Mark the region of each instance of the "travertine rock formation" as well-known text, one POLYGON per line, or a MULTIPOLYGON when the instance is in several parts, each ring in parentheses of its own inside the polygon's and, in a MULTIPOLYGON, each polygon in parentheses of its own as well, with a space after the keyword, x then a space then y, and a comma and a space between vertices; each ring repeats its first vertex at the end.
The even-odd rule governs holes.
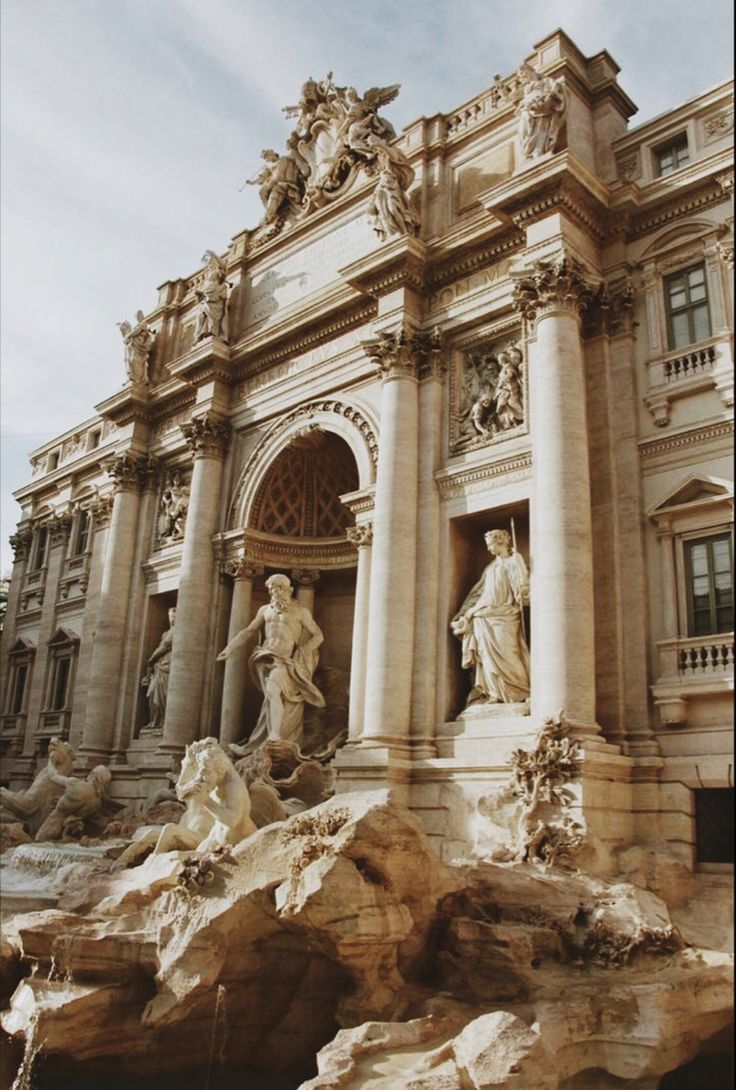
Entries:
POLYGON ((17 986, 3 1019, 4 1030, 22 1040, 41 1042, 49 1071, 62 1062, 148 1074, 196 1068, 209 1053, 214 1033, 221 1033, 221 1058, 226 1066, 306 1072, 320 1048, 319 1073, 304 1089, 367 1088, 557 1090, 590 1069, 590 1087, 603 1086, 604 1073, 625 1081, 657 1076, 696 1055, 702 1042, 727 1024, 730 993, 725 955, 686 949, 663 901, 646 889, 527 862, 443 866, 433 854, 416 818, 382 792, 347 794, 257 832, 229 850, 192 856, 180 851, 156 855, 134 870, 110 873, 111 860, 98 857, 69 874, 57 909, 15 917, 3 948, 5 980, 33 969, 17 986))

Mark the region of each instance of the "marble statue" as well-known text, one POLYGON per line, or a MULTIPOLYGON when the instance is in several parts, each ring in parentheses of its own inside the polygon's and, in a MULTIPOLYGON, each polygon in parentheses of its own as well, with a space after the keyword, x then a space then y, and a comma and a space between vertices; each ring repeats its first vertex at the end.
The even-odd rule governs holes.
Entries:
POLYGON ((248 788, 217 740, 211 737, 192 742, 186 750, 175 789, 176 796, 186 807, 180 822, 156 826, 144 826, 135 832, 133 841, 117 862, 117 869, 134 866, 148 855, 177 850, 191 851, 196 849, 202 854, 236 844, 257 830, 250 816, 251 809, 248 788))
POLYGON ((260 172, 245 184, 259 185, 259 195, 265 210, 264 223, 269 223, 298 210, 302 198, 303 184, 298 161, 292 154, 280 155, 272 149, 266 149, 260 154, 265 163, 260 172))
POLYGON ((158 645, 148 659, 146 673, 141 681, 141 685, 146 686, 146 694, 149 706, 150 721, 142 730, 144 734, 160 734, 163 729, 167 701, 176 609, 171 607, 168 612, 169 628, 164 632, 158 645))
POLYGON ((420 222, 411 205, 407 190, 414 177, 414 172, 399 149, 394 149, 379 143, 373 134, 367 134, 367 149, 375 152, 378 168, 378 180, 368 208, 368 214, 374 230, 382 240, 393 235, 415 235, 420 222), (406 162, 400 162, 398 155, 406 162))
POLYGON ((84 832, 84 822, 89 818, 94 816, 101 810, 104 797, 112 778, 110 770, 102 764, 92 769, 86 779, 62 775, 57 772, 52 773, 51 778, 53 782, 62 788, 62 793, 53 809, 37 832, 35 839, 38 842, 59 840, 64 836, 84 832))
POLYGON ((75 754, 70 744, 58 738, 52 738, 49 743, 47 764, 39 771, 29 788, 24 791, 13 791, 4 787, 0 788, 0 822, 24 822, 29 828, 31 833, 35 833, 51 812, 63 790, 57 778, 69 775, 73 766, 75 754))
POLYGON ((528 603, 528 572, 522 556, 513 549, 510 534, 504 530, 491 530, 483 536, 493 559, 487 566, 480 580, 471 590, 451 624, 452 632, 462 640, 462 666, 474 671, 474 682, 467 704, 519 703, 528 699, 530 692, 529 669, 529 653, 522 627, 522 606, 528 603))
POLYGON ((148 368, 151 350, 155 336, 154 331, 147 325, 143 312, 139 309, 136 314, 136 323, 133 327, 127 320, 118 324, 125 346, 125 363, 128 380, 131 384, 146 385, 149 381, 148 368))
POLYGON ((519 134, 522 152, 525 158, 536 158, 554 150, 559 132, 565 119, 567 104, 566 93, 563 80, 541 75, 528 64, 523 64, 520 70, 522 96, 517 112, 519 120, 519 134))
POLYGON ((512 347, 498 354, 498 363, 500 368, 495 389, 495 413, 499 428, 505 430, 514 427, 523 422, 524 418, 524 410, 522 384, 520 369, 522 355, 518 348, 512 347))
POLYGON ((250 656, 250 666, 256 683, 265 696, 259 717, 246 749, 250 752, 265 739, 300 742, 305 702, 323 708, 324 699, 312 680, 318 659, 318 649, 323 641, 323 634, 315 622, 310 611, 293 600, 291 582, 287 576, 275 573, 265 581, 271 600, 259 609, 253 621, 233 638, 217 657, 222 662, 254 636, 260 636, 260 641, 250 656))
POLYGON ((212 336, 226 342, 228 338, 228 324, 227 305, 229 293, 229 285, 226 279, 226 265, 212 250, 207 250, 202 259, 205 264, 205 271, 201 287, 194 290, 198 301, 198 306, 195 333, 195 338, 200 339, 207 336, 212 336))
POLYGON ((168 541, 177 541, 182 539, 184 535, 184 530, 189 503, 190 493, 189 487, 182 480, 179 470, 173 470, 161 497, 160 506, 161 517, 159 524, 159 537, 168 541))

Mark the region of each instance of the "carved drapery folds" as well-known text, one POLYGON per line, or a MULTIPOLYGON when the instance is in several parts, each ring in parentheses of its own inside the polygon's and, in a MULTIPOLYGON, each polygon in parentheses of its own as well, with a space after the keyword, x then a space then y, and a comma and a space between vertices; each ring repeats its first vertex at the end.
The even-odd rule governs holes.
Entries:
POLYGON ((520 68, 522 98, 517 110, 519 139, 523 156, 527 159, 537 158, 555 150, 560 130, 564 122, 567 109, 567 98, 563 79, 541 75, 527 63, 520 68))
POLYGON ((358 548, 363 548, 371 546, 373 542, 373 524, 369 522, 346 528, 346 535, 349 541, 358 548))
POLYGON ((151 352, 156 333, 147 324, 143 313, 140 309, 136 314, 135 324, 125 321, 118 324, 125 345, 125 365, 128 382, 134 385, 147 385, 149 381, 149 366, 151 352))
POLYGON ((376 366, 382 382, 401 377, 421 378, 428 377, 444 366, 440 331, 436 329, 429 333, 415 332, 403 324, 393 331, 381 331, 375 339, 363 342, 364 349, 376 366))
POLYGON ((150 484, 156 470, 156 460, 149 456, 138 457, 125 453, 112 458, 103 465, 107 472, 113 480, 116 492, 126 490, 131 491, 144 489, 150 484))
POLYGON ((399 85, 371 88, 362 96, 352 87, 337 87, 330 72, 321 82, 310 78, 302 87, 299 103, 284 109, 286 116, 297 121, 287 141, 285 154, 268 148, 262 152, 263 167, 247 184, 256 185, 265 211, 261 226, 255 234, 254 242, 264 241, 281 231, 286 224, 325 206, 345 191, 360 169, 378 178, 370 213, 377 231, 383 237, 393 234, 413 233, 416 228, 416 217, 408 201, 406 192, 415 175, 403 152, 389 143, 397 137, 393 126, 377 112, 397 97, 399 85))
POLYGON ((183 540, 187 514, 189 505, 189 485, 179 468, 170 471, 166 480, 159 503, 158 532, 159 541, 164 544, 174 543, 183 540))
POLYGON ((195 459, 203 457, 218 458, 224 457, 228 446, 231 430, 229 422, 223 418, 212 413, 208 413, 180 426, 185 439, 195 459))
POLYGON ((211 250, 207 250, 201 260, 206 264, 200 284, 194 288, 194 292, 198 302, 195 335, 197 340, 210 336, 228 342, 228 316, 227 309, 230 286, 226 279, 226 264, 211 250))
POLYGON ((451 413, 451 448, 453 452, 482 446, 516 433, 526 422, 526 381, 522 352, 518 344, 514 342, 500 350, 484 349, 469 351, 464 354, 454 374, 451 413))
POLYGON ((586 271, 579 262, 565 254, 551 258, 539 259, 532 264, 531 268, 516 274, 516 282, 513 292, 513 304, 528 322, 533 324, 546 313, 562 309, 580 314, 590 306, 597 294, 600 286, 588 278, 586 271))

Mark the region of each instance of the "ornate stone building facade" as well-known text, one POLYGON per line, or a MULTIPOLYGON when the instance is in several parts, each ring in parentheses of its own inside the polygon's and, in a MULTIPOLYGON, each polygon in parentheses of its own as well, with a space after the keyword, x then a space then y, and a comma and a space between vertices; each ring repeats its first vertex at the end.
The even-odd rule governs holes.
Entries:
POLYGON ((262 225, 237 234, 225 254, 206 253, 195 275, 163 284, 155 310, 121 325, 127 383, 81 425, 32 453, 30 482, 16 493, 21 510, 1 657, 5 693, 0 724, 5 783, 23 788, 43 764, 52 736, 71 740, 81 765, 109 764, 117 799, 142 798, 163 785, 189 742, 210 735, 234 744, 253 730, 261 700, 241 650, 218 662, 219 653, 267 600, 265 579, 284 572, 324 634, 317 680, 333 727, 347 735, 335 758, 338 791, 390 784, 419 816, 443 856, 457 856, 479 837, 478 798, 507 776, 509 755, 561 708, 584 753, 574 808, 604 845, 665 844, 689 866, 722 862, 718 816, 732 789, 730 707, 733 673, 730 449, 733 382, 732 89, 723 84, 639 127, 628 128, 635 107, 617 82, 618 67, 606 51, 586 58, 561 31, 539 43, 520 68, 451 113, 418 120, 397 137, 381 113, 399 88, 358 93, 325 80, 304 85, 286 153, 264 152, 262 225), (529 562, 529 594, 518 599, 517 620, 531 653, 529 694, 479 700, 451 623, 486 566, 485 531, 513 532, 513 552, 529 562))

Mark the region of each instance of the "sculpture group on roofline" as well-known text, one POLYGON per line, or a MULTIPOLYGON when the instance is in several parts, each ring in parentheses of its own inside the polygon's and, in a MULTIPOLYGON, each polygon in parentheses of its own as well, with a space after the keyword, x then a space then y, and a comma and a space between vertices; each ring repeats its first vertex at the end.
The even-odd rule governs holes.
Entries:
POLYGON ((263 168, 245 184, 257 185, 264 209, 263 228, 267 235, 277 233, 286 223, 325 206, 342 192, 361 168, 378 179, 369 211, 370 219, 379 237, 417 232, 418 220, 407 195, 415 173, 404 153, 391 143, 396 137, 394 127, 377 112, 397 97, 399 85, 371 88, 362 96, 352 87, 334 85, 331 71, 322 81, 308 79, 302 87, 298 104, 284 108, 285 115, 296 120, 295 128, 287 139, 284 155, 269 148, 262 152, 263 168))

